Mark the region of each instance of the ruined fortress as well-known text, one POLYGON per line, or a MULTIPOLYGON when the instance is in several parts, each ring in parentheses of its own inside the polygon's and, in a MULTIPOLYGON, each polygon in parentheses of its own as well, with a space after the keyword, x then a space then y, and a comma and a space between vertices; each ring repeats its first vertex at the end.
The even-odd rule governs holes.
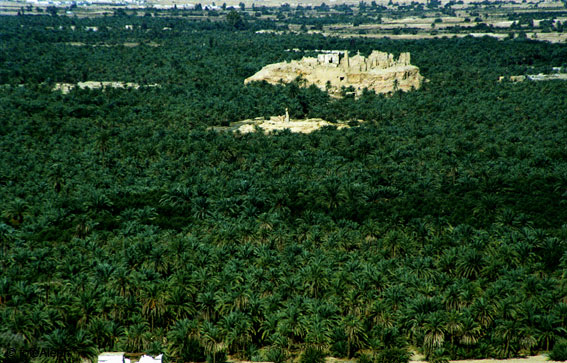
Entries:
POLYGON ((315 85, 321 89, 328 92, 333 96, 339 97, 343 92, 343 88, 353 87, 356 95, 360 95, 365 88, 380 93, 389 93, 399 90, 407 91, 420 88, 424 78, 420 75, 418 67, 410 64, 410 53, 401 53, 396 60, 391 54, 374 50, 367 58, 361 55, 349 56, 348 51, 332 51, 320 51, 317 57, 305 57, 298 61, 284 62, 267 65, 255 74, 245 80, 245 84, 254 81, 266 81, 273 84, 283 83, 289 83, 300 77, 304 82, 305 86, 315 85))

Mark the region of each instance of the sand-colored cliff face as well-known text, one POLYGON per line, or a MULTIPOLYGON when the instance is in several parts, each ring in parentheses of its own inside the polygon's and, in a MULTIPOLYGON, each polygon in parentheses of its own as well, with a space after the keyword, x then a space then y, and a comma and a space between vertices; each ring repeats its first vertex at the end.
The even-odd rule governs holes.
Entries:
POLYGON ((352 86, 355 91, 356 95, 360 95, 364 89, 373 90, 377 93, 388 93, 398 90, 408 91, 413 89, 417 89, 421 86, 423 79, 419 72, 419 68, 410 64, 410 53, 401 53, 397 60, 389 53, 374 51, 366 58, 358 54, 350 57, 347 51, 328 51, 321 54, 316 58, 312 57, 305 57, 298 61, 285 62, 267 65, 258 72, 245 80, 245 84, 254 81, 266 81, 273 84, 277 84, 281 82, 289 83, 300 77, 305 81, 305 86, 315 85, 321 89, 327 91, 334 96, 340 96, 342 88, 352 86))

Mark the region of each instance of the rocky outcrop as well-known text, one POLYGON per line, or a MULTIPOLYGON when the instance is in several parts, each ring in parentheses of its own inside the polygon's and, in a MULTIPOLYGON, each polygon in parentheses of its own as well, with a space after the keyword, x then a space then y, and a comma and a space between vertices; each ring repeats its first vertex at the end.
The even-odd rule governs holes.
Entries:
POLYGON ((284 83, 290 83, 298 78, 302 79, 305 86, 315 85, 335 96, 341 96, 343 88, 352 86, 356 95, 360 95, 365 88, 380 93, 389 93, 398 90, 408 91, 414 89, 418 89, 422 84, 424 78, 420 75, 418 67, 410 64, 410 53, 401 53, 398 59, 394 59, 393 55, 385 52, 373 51, 368 57, 364 57, 359 54, 350 57, 347 51, 324 51, 316 57, 305 57, 298 61, 284 62, 267 65, 258 72, 245 80, 245 84, 255 81, 266 81, 273 84, 284 83))

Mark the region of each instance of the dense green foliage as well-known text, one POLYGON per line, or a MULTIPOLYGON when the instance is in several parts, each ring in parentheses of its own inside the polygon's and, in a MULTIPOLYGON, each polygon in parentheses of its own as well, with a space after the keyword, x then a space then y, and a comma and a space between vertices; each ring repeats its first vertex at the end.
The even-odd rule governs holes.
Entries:
POLYGON ((554 361, 566 361, 567 359, 567 344, 565 341, 561 341, 556 343, 553 347, 553 348, 549 354, 549 359, 553 360, 554 361))
POLYGON ((316 362, 317 352, 384 362, 407 361, 409 349, 417 349, 439 362, 449 357, 507 357, 550 350, 566 333, 567 153, 567 84, 562 82, 497 82, 499 76, 546 71, 567 61, 567 45, 471 38, 406 41, 328 38, 312 35, 275 35, 233 30, 228 22, 198 22, 185 19, 135 18, 68 19, 44 16, 0 19, 0 196, 2 212, 0 227, 0 355, 5 362, 26 362, 32 347, 60 353, 59 357, 91 356, 98 351, 165 352, 171 361, 223 361, 226 353, 249 359, 281 362, 295 355, 316 362), (302 56, 289 48, 408 52, 429 81, 418 91, 387 96, 366 93, 359 99, 331 99, 319 89, 259 84, 244 86, 242 81, 268 63, 302 56), (279 132, 273 135, 215 133, 206 127, 257 116, 282 114, 287 106, 294 117, 322 117, 329 120, 366 120, 360 126, 345 130, 326 128, 308 135, 279 132), (86 80, 135 82, 161 85, 137 89, 74 90, 67 94, 52 91, 53 83, 86 80), (84 26, 99 26, 99 32, 85 31, 84 26), (132 31, 124 30, 126 24, 138 26, 132 31))

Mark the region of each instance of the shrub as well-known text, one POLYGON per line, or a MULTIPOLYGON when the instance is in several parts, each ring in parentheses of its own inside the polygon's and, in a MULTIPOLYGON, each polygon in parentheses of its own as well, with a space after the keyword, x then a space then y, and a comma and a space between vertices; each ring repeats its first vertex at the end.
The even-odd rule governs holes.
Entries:
POLYGON ((330 349, 332 356, 339 357, 346 357, 348 353, 348 346, 346 341, 340 340, 341 341, 337 341, 332 344, 330 349))
POLYGON ((408 363, 410 358, 410 354, 406 349, 396 348, 388 348, 381 351, 378 355, 376 362, 379 363, 408 363))
POLYGON ((182 358, 186 361, 203 362, 206 358, 204 348, 200 344, 198 340, 194 338, 189 338, 186 343, 182 352, 182 358))
POLYGON ((360 355, 357 360, 358 363, 373 363, 373 360, 371 356, 367 354, 360 354, 360 355))
POLYGON ((325 361, 325 354, 319 349, 311 347, 308 347, 303 353, 300 358, 300 363, 324 363, 325 361))
POLYGON ((441 348, 433 351, 427 358, 428 362, 431 363, 449 363, 450 361, 449 353, 448 353, 445 349, 441 348))
POLYGON ((549 359, 555 361, 566 361, 567 359, 567 341, 561 341, 557 343, 556 343, 553 348, 548 354, 549 359))
POLYGON ((207 356, 206 361, 208 363, 226 363, 227 359, 227 355, 225 351, 221 351, 219 352, 211 353, 211 354, 207 356))
POLYGON ((261 357, 260 356, 258 348, 253 344, 250 344, 245 347, 244 352, 242 352, 242 357, 246 360, 250 360, 254 361, 254 358, 257 358, 256 361, 260 361, 257 359, 261 357))
POLYGON ((276 363, 282 363, 286 361, 287 357, 285 351, 279 348, 271 348, 267 351, 266 355, 266 359, 271 362, 276 363))

